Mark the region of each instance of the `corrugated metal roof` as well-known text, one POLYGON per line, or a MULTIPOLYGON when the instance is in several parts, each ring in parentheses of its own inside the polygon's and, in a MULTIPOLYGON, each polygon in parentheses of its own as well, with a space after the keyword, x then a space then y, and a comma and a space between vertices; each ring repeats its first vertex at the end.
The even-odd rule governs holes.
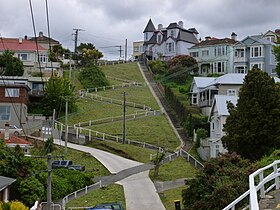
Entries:
POLYGON ((202 88, 206 87, 217 78, 215 77, 195 77, 193 78, 194 82, 198 88, 202 88))
POLYGON ((1 176, 0 177, 0 191, 1 191, 10 185, 17 180, 12 178, 1 176))
POLYGON ((228 116, 229 114, 227 107, 227 102, 230 101, 235 106, 236 106, 238 99, 238 97, 236 96, 220 95, 215 95, 215 97, 213 105, 214 106, 216 105, 218 113, 218 115, 224 116, 228 116))
POLYGON ((217 78, 210 83, 209 86, 213 85, 224 84, 231 84, 242 85, 244 83, 244 79, 246 75, 246 74, 233 73, 230 73, 226 74, 217 78))

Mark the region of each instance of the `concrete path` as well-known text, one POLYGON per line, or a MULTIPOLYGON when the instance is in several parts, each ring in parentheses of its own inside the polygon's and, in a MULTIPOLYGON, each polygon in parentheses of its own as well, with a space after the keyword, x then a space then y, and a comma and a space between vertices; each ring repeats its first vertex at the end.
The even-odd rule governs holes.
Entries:
MULTIPOLYGON (((153 183, 150 179, 148 175, 149 172, 147 171, 139 173, 136 171, 137 174, 128 177, 118 182, 123 185, 126 202, 126 209, 129 210, 166 210, 162 203, 159 196, 153 183)), ((89 147, 70 143, 68 143, 67 146, 74 149, 89 153, 102 163, 113 175, 124 170, 137 166, 144 165, 144 164, 121 157, 104 151, 89 147)), ((64 144, 59 140, 55 138, 54 143, 60 145, 64 144)))

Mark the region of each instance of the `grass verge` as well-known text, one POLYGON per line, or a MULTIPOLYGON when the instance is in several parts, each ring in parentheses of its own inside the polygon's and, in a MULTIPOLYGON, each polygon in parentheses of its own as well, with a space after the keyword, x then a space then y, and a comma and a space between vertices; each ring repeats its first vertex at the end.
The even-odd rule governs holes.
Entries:
POLYGON ((169 210, 175 209, 175 205, 174 200, 179 200, 181 204, 181 209, 182 207, 182 190, 187 188, 188 186, 185 185, 185 186, 164 191, 160 193, 159 194, 160 197, 166 209, 169 210))
POLYGON ((112 184, 94 191, 90 192, 87 194, 71 201, 67 204, 67 208, 72 207, 91 207, 96 205, 97 204, 111 202, 121 202, 122 205, 125 209, 125 199, 123 189, 124 188, 120 185, 116 184, 112 184))

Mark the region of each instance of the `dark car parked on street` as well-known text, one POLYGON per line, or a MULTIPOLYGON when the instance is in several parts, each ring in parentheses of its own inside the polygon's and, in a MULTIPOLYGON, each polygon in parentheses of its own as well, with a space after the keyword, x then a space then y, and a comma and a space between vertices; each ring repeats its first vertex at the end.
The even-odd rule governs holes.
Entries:
POLYGON ((112 210, 110 209, 119 210, 124 210, 124 209, 121 204, 122 203, 116 202, 112 202, 114 203, 108 203, 98 204, 95 206, 91 208, 87 208, 87 210, 112 210))

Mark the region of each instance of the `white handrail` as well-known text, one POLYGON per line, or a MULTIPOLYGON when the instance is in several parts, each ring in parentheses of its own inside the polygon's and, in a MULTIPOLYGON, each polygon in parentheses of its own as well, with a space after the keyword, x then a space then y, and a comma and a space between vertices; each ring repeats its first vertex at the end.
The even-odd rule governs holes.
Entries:
POLYGON ((280 164, 280 160, 275 160, 274 162, 264 167, 259 169, 250 175, 249 176, 249 190, 244 193, 239 197, 236 199, 226 207, 222 210, 234 210, 236 205, 242 201, 248 196, 249 196, 249 209, 254 210, 259 210, 258 192, 260 191, 260 198, 265 198, 265 194, 274 188, 277 190, 278 188, 279 190, 279 182, 280 170, 278 167, 279 162, 280 164), (269 183, 272 179, 276 180, 272 184, 265 189, 265 184, 269 183), (272 168, 273 172, 269 173, 265 178, 264 175, 266 170, 271 170, 272 168), (257 185, 255 183, 255 178, 258 177, 259 181, 257 185))

